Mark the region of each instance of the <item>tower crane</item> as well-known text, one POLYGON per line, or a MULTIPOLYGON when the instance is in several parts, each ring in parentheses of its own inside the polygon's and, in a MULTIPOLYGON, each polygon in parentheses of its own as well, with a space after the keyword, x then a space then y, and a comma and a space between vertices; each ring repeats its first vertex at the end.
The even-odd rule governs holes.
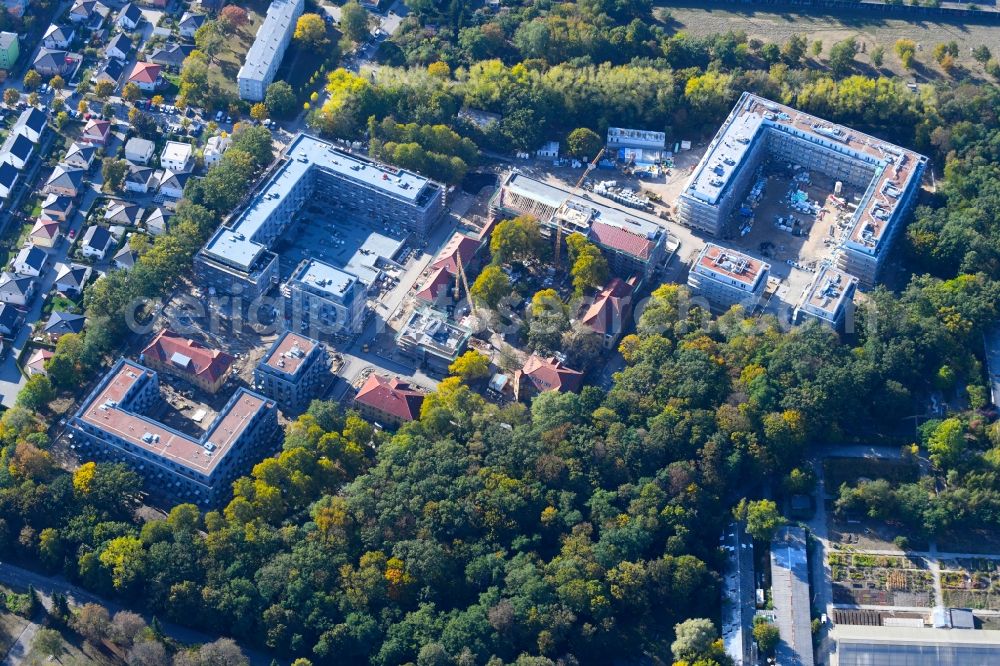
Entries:
MULTIPOLYGON (((573 196, 577 194, 584 181, 589 174, 595 167, 605 152, 605 148, 602 148, 591 162, 587 166, 584 172, 576 183, 570 195, 573 196)), ((556 269, 560 268, 561 248, 563 230, 561 221, 557 216, 556 223, 556 235, 554 259, 554 264, 556 269)), ((565 200, 568 201, 569 197, 565 200)))

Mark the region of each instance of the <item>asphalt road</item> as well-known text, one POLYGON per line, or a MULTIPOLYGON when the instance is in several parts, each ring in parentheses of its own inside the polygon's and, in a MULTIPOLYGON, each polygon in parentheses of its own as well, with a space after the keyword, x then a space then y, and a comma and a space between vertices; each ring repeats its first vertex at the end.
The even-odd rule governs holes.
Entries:
MULTIPOLYGON (((95 603, 105 606, 112 615, 121 610, 133 610, 90 593, 59 577, 49 577, 6 563, 0 563, 0 583, 19 591, 26 591, 30 585, 37 590, 45 606, 50 607, 52 594, 57 592, 66 595, 71 606, 95 603)), ((218 637, 160 620, 165 634, 178 642, 190 645, 215 641, 218 637)), ((262 652, 241 646, 253 666, 269 666, 272 662, 272 657, 262 652)), ((19 650, 13 650, 2 665, 20 663, 22 656, 19 650)), ((152 616, 146 613, 142 613, 147 622, 151 622, 152 616)), ((30 636, 27 640, 18 641, 19 646, 22 642, 30 647, 30 636)))

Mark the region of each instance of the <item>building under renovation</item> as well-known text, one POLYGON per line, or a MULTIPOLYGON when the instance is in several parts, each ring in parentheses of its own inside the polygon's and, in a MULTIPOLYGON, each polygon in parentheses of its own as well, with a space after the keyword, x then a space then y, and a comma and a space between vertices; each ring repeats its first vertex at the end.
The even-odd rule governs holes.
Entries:
POLYGON ((667 252, 668 232, 652 219, 575 195, 571 192, 516 172, 510 173, 490 203, 491 211, 497 216, 530 215, 538 220, 544 233, 553 234, 558 226, 562 228, 563 240, 572 233, 581 233, 601 249, 607 259, 612 274, 622 276, 639 275, 646 279, 663 266, 667 252))
POLYGON ((401 353, 412 357, 422 365, 436 371, 443 372, 463 353, 472 334, 471 330, 455 323, 449 322, 445 314, 430 308, 424 307, 413 311, 407 322, 397 334, 396 341, 401 353))
POLYGON ((730 231, 731 215, 748 190, 758 167, 767 159, 776 159, 796 165, 805 165, 864 192, 840 246, 838 268, 858 277, 865 284, 873 284, 895 236, 903 226, 901 221, 911 209, 916 197, 927 160, 924 156, 854 130, 837 125, 749 93, 744 93, 720 129, 692 174, 678 202, 681 222, 716 236, 726 236, 730 231))
POLYGON ((751 312, 759 303, 765 289, 770 268, 769 264, 745 254, 709 243, 700 252, 690 270, 687 283, 694 296, 705 298, 718 310, 727 310, 734 305, 741 305, 747 312, 751 312))

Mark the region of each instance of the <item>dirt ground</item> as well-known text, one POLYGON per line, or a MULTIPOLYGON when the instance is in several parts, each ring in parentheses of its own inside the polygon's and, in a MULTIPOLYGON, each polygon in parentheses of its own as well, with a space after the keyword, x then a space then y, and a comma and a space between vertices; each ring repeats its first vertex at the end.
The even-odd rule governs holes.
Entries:
POLYGON ((995 51, 1000 43, 1000 26, 945 21, 891 19, 861 11, 838 10, 835 16, 818 9, 799 8, 782 12, 754 10, 749 8, 722 8, 706 6, 696 2, 687 2, 683 7, 673 6, 659 8, 660 13, 669 12, 673 27, 697 36, 703 36, 730 31, 745 31, 750 38, 783 43, 793 34, 804 34, 810 42, 821 40, 825 46, 820 61, 825 62, 833 43, 854 36, 861 50, 857 57, 863 68, 871 64, 868 55, 877 44, 886 49, 883 71, 924 80, 942 77, 943 73, 932 60, 931 52, 936 44, 953 40, 961 46, 958 64, 975 76, 983 76, 982 68, 970 55, 971 48, 984 44, 995 51), (892 50, 893 44, 900 38, 912 39, 918 44, 917 69, 907 73, 892 50))

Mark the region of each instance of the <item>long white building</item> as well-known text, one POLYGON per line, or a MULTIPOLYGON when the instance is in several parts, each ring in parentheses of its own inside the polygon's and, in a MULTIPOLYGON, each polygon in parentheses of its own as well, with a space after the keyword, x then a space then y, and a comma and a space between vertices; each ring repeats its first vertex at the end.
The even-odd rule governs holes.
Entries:
POLYGON ((256 102, 263 100, 267 86, 272 82, 293 35, 297 20, 304 11, 304 0, 273 0, 268 8, 266 18, 256 34, 255 40, 247 54, 245 62, 238 74, 238 82, 240 97, 245 100, 256 102))

